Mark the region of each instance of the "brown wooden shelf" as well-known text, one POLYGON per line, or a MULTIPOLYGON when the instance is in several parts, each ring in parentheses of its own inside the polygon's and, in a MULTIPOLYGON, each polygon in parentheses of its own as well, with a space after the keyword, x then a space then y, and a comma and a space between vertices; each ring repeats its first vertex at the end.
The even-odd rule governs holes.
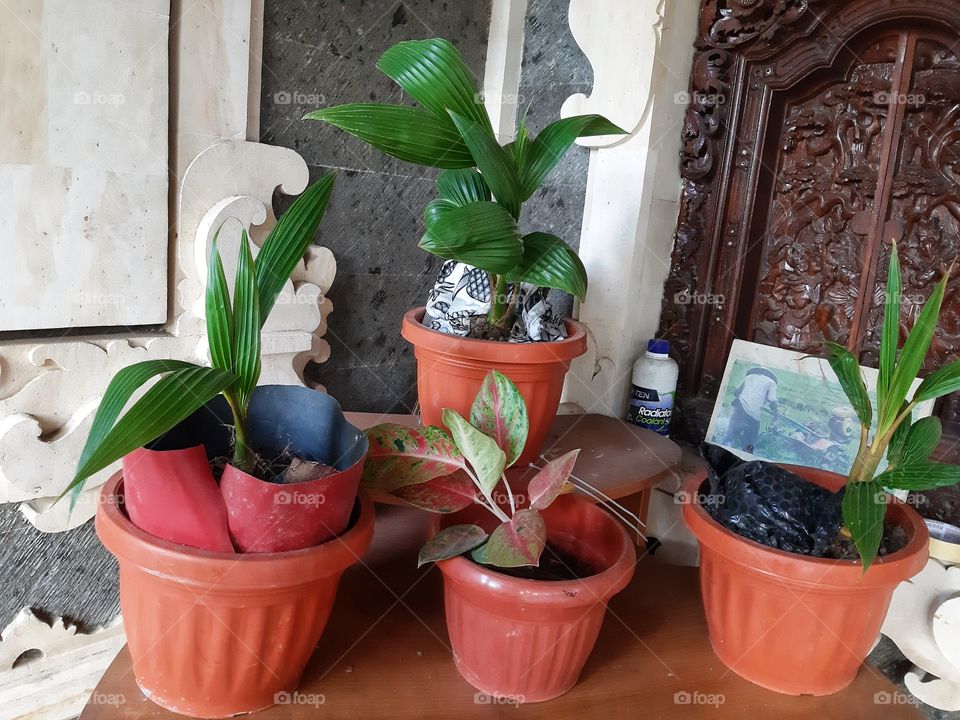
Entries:
MULTIPOLYGON (((416 570, 415 554, 428 531, 429 516, 419 511, 395 506, 379 506, 375 540, 362 563, 345 573, 331 619, 298 692, 325 701, 319 706, 309 704, 278 706, 253 716, 258 720, 320 717, 437 720, 484 718, 640 718, 774 718, 781 720, 818 718, 888 720, 920 717, 915 708, 900 703, 877 703, 877 699, 905 697, 875 670, 864 666, 852 686, 834 696, 817 698, 783 696, 752 685, 723 667, 710 648, 699 593, 697 569, 666 566, 651 557, 641 558, 632 584, 612 601, 598 643, 574 690, 551 702, 516 707, 485 703, 458 674, 451 658, 443 613, 441 576, 433 566, 416 570), (687 697, 704 702, 682 702, 687 697)), ((123 649, 106 673, 80 720, 167 720, 178 717, 146 701, 134 682, 129 654, 123 649)))

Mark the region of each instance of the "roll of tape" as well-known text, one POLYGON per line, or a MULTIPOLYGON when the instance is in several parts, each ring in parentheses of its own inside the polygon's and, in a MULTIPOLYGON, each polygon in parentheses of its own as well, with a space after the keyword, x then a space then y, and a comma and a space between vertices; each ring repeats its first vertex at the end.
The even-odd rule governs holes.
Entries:
POLYGON ((929 550, 931 556, 941 561, 953 564, 960 564, 960 527, 939 521, 929 519, 925 519, 930 537, 929 550))

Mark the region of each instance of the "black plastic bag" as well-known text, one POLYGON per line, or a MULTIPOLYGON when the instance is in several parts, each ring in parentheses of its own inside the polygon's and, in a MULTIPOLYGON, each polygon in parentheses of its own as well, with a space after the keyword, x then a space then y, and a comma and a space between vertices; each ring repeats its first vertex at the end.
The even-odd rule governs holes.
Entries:
POLYGON ((833 493, 810 482, 773 463, 758 460, 746 461, 719 446, 703 443, 700 450, 708 466, 709 495, 699 499, 704 508, 715 520, 743 537, 773 548, 814 556, 823 556, 835 539, 842 524, 842 505, 843 490, 833 493))

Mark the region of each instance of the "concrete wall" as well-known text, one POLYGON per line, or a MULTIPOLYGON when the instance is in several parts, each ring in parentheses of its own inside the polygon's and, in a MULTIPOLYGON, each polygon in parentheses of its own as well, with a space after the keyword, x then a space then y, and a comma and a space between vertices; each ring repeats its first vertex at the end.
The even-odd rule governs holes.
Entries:
POLYGON ((398 334, 404 310, 423 304, 440 262, 416 247, 423 230, 422 209, 433 196, 435 171, 394 160, 329 125, 299 120, 305 113, 320 106, 356 102, 410 102, 393 82, 376 70, 375 62, 386 49, 402 40, 441 36, 454 41, 478 79, 482 80, 490 15, 489 1, 395 0, 267 0, 265 6, 261 117, 261 142, 294 148, 306 159, 313 177, 334 168, 339 178, 317 241, 333 251, 339 269, 329 297, 334 305, 326 336, 332 353, 329 361, 309 368, 310 378, 323 384, 348 410, 410 412, 416 400, 415 364, 410 346, 398 334))

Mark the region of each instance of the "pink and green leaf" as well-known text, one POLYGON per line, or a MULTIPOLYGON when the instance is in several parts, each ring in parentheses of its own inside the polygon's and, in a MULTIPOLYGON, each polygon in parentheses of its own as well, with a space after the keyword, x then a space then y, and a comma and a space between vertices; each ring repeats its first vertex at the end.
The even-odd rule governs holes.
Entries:
POLYGON ((477 489, 473 482, 465 472, 461 470, 450 475, 434 478, 425 482, 406 486, 394 490, 391 494, 413 505, 432 512, 441 513, 452 513, 463 509, 473 504, 477 496, 477 489))
POLYGON ((494 369, 486 377, 473 403, 470 416, 471 424, 487 436, 493 438, 506 455, 506 465, 510 468, 521 454, 527 439, 529 423, 526 406, 522 396, 512 381, 494 369))
POLYGON ((452 434, 457 447, 469 462, 483 492, 488 495, 499 482, 506 464, 506 455, 494 440, 481 432, 468 422, 457 412, 449 408, 443 410, 443 422, 452 434))
POLYGON ((429 562, 434 562, 458 556, 477 547, 487 539, 487 534, 481 527, 474 525, 462 524, 448 527, 440 531, 435 535, 421 548, 418 559, 418 567, 429 562))
POLYGON ((577 448, 547 463, 531 480, 528 485, 528 494, 530 501, 530 507, 535 510, 542 510, 549 506, 564 490, 565 485, 572 472, 580 451, 577 448))
POLYGON ((538 566, 540 558, 546 544, 546 525, 538 512, 531 509, 518 510, 510 520, 500 525, 492 532, 488 541, 470 554, 476 562, 502 567, 538 566))
POLYGON ((449 475, 466 467, 463 455, 443 429, 435 426, 413 428, 393 423, 386 423, 367 429, 370 444, 362 480, 364 487, 374 490, 391 492, 405 486, 428 482, 435 478, 449 475))

